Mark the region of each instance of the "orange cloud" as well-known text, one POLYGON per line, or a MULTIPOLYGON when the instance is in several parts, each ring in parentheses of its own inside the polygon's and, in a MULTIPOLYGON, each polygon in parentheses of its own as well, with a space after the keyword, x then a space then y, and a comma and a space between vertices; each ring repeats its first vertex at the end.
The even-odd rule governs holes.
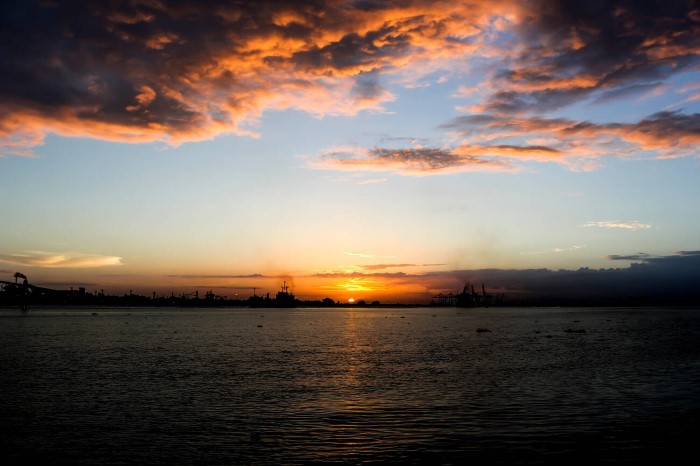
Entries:
POLYGON ((0 82, 0 143, 7 153, 24 154, 41 143, 47 133, 130 142, 161 141, 171 144, 207 139, 223 133, 255 135, 248 127, 256 124, 263 111, 296 108, 316 115, 337 114, 353 115, 365 110, 382 110, 382 105, 395 97, 382 84, 382 75, 396 74, 412 65, 467 53, 474 48, 466 39, 480 34, 479 24, 486 22, 494 12, 477 2, 418 1, 400 5, 341 2, 278 2, 261 7, 255 3, 230 6, 205 2, 172 4, 166 1, 140 1, 123 4, 24 4, 16 9, 19 16, 47 18, 44 30, 29 34, 21 21, 10 22, 3 30, 4 43, 24 43, 23 47, 11 50, 4 61, 5 76, 0 82))
POLYGON ((146 107, 154 101, 156 97, 156 92, 148 86, 144 85, 139 88, 140 93, 136 95, 134 99, 137 103, 134 105, 130 105, 126 107, 126 110, 130 112, 137 111, 146 107))
POLYGON ((640 151, 653 151, 659 156, 685 156, 695 154, 697 145, 700 141, 700 114, 689 115, 678 112, 659 112, 634 123, 617 123, 603 124, 559 118, 513 117, 485 114, 460 117, 442 127, 452 131, 469 141, 489 140, 490 144, 475 146, 465 143, 460 151, 469 150, 473 154, 482 154, 510 158, 516 157, 542 162, 557 162, 574 169, 581 160, 594 161, 607 156, 625 157, 640 151), (548 145, 536 145, 522 144, 522 140, 544 142, 548 145))
POLYGON ((637 149, 659 151, 666 157, 691 154, 698 137, 689 130, 679 139, 666 138, 654 118, 633 124, 584 125, 567 129, 565 120, 544 120, 541 113, 589 100, 605 101, 643 92, 659 92, 666 78, 697 66, 700 55, 698 12, 689 4, 650 8, 643 2, 629 2, 622 8, 611 2, 589 2, 573 10, 562 0, 505 1, 499 2, 410 0, 403 2, 360 2, 345 0, 251 2, 229 5, 214 1, 180 2, 140 0, 129 2, 18 2, 0 32, 6 51, 0 83, 0 152, 28 156, 48 133, 129 142, 161 141, 170 144, 208 139, 226 133, 257 137, 260 117, 267 110, 297 109, 315 115, 355 115, 364 111, 383 112, 385 104, 397 98, 387 85, 418 86, 429 73, 466 72, 477 62, 488 73, 475 87, 469 109, 496 118, 476 124, 475 136, 449 149, 373 149, 341 160, 326 156, 320 165, 344 170, 393 171, 410 175, 475 170, 513 170, 512 160, 553 160, 579 170, 592 167, 601 156, 637 149), (562 142, 539 149, 530 141, 513 141, 535 125, 539 134, 532 138, 558 138, 562 142), (41 19, 42 29, 38 32, 27 24, 27 18, 41 19), (585 139, 593 132, 593 144, 585 139))
POLYGON ((330 148, 318 157, 310 157, 306 162, 313 168, 343 171, 388 172, 417 176, 476 171, 514 172, 522 169, 523 162, 558 163, 573 171, 588 171, 598 168, 606 157, 627 157, 647 151, 660 158, 688 156, 695 155, 700 141, 700 114, 687 114, 666 111, 657 113, 633 123, 613 123, 603 124, 559 118, 521 117, 481 114, 459 117, 441 127, 454 133, 453 139, 460 139, 453 147, 439 148, 425 147, 414 139, 410 140, 412 147, 387 147, 368 149, 353 147, 330 148))

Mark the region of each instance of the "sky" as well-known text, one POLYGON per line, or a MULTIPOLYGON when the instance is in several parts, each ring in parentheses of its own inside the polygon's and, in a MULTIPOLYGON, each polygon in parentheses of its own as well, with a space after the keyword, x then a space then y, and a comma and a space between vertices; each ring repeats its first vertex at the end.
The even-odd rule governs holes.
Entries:
POLYGON ((230 298, 277 292, 285 280, 299 298, 426 303, 434 294, 460 291, 466 281, 510 297, 550 289, 553 277, 592 271, 630 275, 644 271, 674 270, 671 278, 700 276, 700 71, 700 3, 693 1, 515 1, 339 0, 234 2, 148 0, 80 1, 3 1, 0 7, 0 274, 7 281, 19 270, 34 284, 53 288, 82 287, 107 293, 167 294, 210 290, 230 298))

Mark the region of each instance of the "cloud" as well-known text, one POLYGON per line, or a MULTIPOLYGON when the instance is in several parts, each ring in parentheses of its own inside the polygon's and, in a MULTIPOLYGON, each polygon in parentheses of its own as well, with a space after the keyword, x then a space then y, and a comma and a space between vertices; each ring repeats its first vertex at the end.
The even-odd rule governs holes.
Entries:
POLYGON ((685 114, 679 111, 661 111, 631 123, 595 123, 590 121, 561 118, 523 117, 482 113, 458 117, 439 127, 459 135, 459 144, 445 148, 432 148, 417 144, 415 137, 394 142, 409 142, 413 146, 400 148, 384 147, 369 149, 354 147, 330 148, 319 157, 309 159, 308 163, 312 168, 346 171, 391 172, 407 175, 428 175, 476 171, 515 172, 521 170, 524 162, 557 163, 573 171, 589 171, 599 167, 605 157, 628 157, 646 152, 653 153, 658 159, 697 155, 700 142, 700 114, 685 114))
POLYGON ((700 251, 677 251, 676 254, 680 256, 700 256, 700 251))
POLYGON ((345 255, 360 257, 367 258, 374 257, 374 255, 372 254, 363 253, 355 252, 345 252, 345 255))
POLYGON ((644 253, 637 253, 639 254, 627 255, 609 255, 606 257, 610 260, 614 260, 635 261, 643 261, 649 259, 651 255, 644 253))
POLYGON ((363 185, 371 184, 380 183, 388 181, 388 178, 373 178, 371 179, 366 179, 358 182, 358 184, 363 185))
POLYGON ((598 221, 588 222, 582 225, 584 227, 594 227, 610 229, 614 228, 634 230, 643 229, 647 229, 651 228, 651 224, 646 224, 635 221, 630 221, 617 220, 613 221, 598 221))
POLYGON ((617 88, 604 92, 597 96, 593 103, 608 103, 612 101, 644 96, 646 94, 652 94, 656 92, 667 90, 670 86, 660 83, 638 84, 617 88))
POLYGON ((143 109, 150 105, 156 98, 156 94, 154 90, 148 86, 144 85, 139 88, 140 93, 134 97, 135 103, 136 104, 127 106, 126 109, 129 112, 135 112, 143 109))
POLYGON ((374 273, 354 272, 322 272, 309 275, 309 277, 318 278, 393 278, 417 277, 420 275, 414 274, 409 274, 402 272, 395 272, 391 273, 385 272, 374 273))
POLYGON ((513 117, 488 114, 480 114, 458 117, 441 127, 456 132, 468 141, 489 141, 492 146, 479 146, 480 150, 491 150, 493 155, 512 157, 505 151, 498 151, 499 147, 510 147, 503 142, 525 139, 529 141, 547 141, 546 150, 527 150, 528 146, 512 146, 520 149, 527 159, 542 162, 557 162, 573 167, 582 158, 589 160, 607 156, 626 157, 639 151, 656 151, 660 157, 692 155, 698 152, 696 148, 700 140, 700 114, 686 114, 676 111, 661 111, 632 123, 615 123, 603 124, 582 120, 572 120, 563 118, 513 117))
POLYGON ((359 148, 341 148, 330 150, 308 163, 312 168, 345 171, 385 172, 398 173, 404 175, 425 175, 475 171, 514 171, 513 167, 505 161, 464 153, 464 148, 453 150, 437 148, 377 148, 368 150, 359 148))
MULTIPOLYGON (((557 162, 575 171, 598 168, 601 158, 650 151, 663 158, 697 155, 699 115, 662 111, 631 123, 600 123, 543 117, 543 113, 580 103, 603 103, 666 90, 669 78, 697 69, 700 59, 700 9, 692 2, 671 2, 543 0, 505 0, 500 2, 429 0, 386 1, 310 0, 225 3, 212 0, 104 2, 83 1, 67 2, 13 2, 0 14, 0 41, 3 47, 3 72, 0 76, 0 153, 31 156, 33 148, 41 145, 48 133, 134 143, 160 141, 173 145, 228 134, 257 137, 262 114, 270 110, 297 109, 315 115, 355 115, 364 111, 380 111, 399 94, 389 91, 389 85, 410 87, 457 78, 476 69, 486 71, 482 80, 463 87, 456 97, 469 99, 469 114, 446 125, 464 139, 454 144, 419 148, 379 147, 342 155, 329 150, 313 166, 339 170, 382 171, 419 175, 474 171, 515 171, 522 162, 557 162)), ((692 93, 681 102, 693 102, 697 94, 691 86, 680 91, 692 93)))
POLYGON ((129 142, 163 141, 170 144, 207 139, 223 133, 255 135, 253 128, 264 111, 294 108, 316 115, 354 115, 364 110, 381 110, 383 104, 395 98, 383 85, 382 76, 406 74, 414 80, 434 70, 433 65, 477 49, 467 38, 481 35, 480 25, 488 23, 488 10, 477 2, 460 2, 413 0, 407 3, 306 0, 266 2, 166 1, 100 2, 84 1, 69 2, 11 2, 0 15, 0 41, 3 45, 3 71, 0 81, 0 148, 6 153, 25 155, 42 142, 47 133, 129 142))
POLYGON ((310 159, 308 164, 314 168, 351 171, 393 172, 408 175, 424 175, 476 171, 514 172, 521 170, 524 162, 557 163, 575 171, 589 171, 599 167, 605 157, 628 157, 646 152, 653 153, 658 159, 697 155, 700 142, 700 114, 685 114, 679 111, 661 111, 631 123, 600 123, 562 118, 522 117, 481 113, 458 117, 439 127, 454 132, 460 139, 459 144, 445 148, 431 148, 416 144, 412 147, 394 148, 387 147, 370 149, 351 147, 330 148, 319 157, 310 159))
POLYGON ((507 60, 496 66, 492 78, 486 85, 491 91, 479 107, 484 111, 498 113, 542 112, 556 109, 591 98, 605 98, 635 86, 647 87, 697 64, 700 41, 698 34, 697 8, 690 2, 637 2, 633 1, 611 2, 596 0, 582 3, 569 0, 523 2, 522 8, 514 20, 512 30, 516 37, 507 60))
POLYGON ((556 253, 560 253, 568 251, 574 251, 582 249, 586 247, 585 245, 572 245, 574 246, 564 247, 557 247, 552 250, 552 252, 556 253))
POLYGON ((311 277, 333 280, 363 280, 375 282, 382 280, 395 287, 409 284, 422 289, 421 298, 428 300, 439 293, 459 293, 467 283, 478 289, 483 282, 488 293, 494 295, 504 294, 506 304, 539 305, 663 305, 698 304, 699 300, 697 292, 700 286, 700 251, 679 251, 673 254, 664 256, 653 256, 647 253, 641 253, 607 256, 611 261, 629 261, 633 263, 629 267, 599 269, 581 268, 576 270, 522 269, 467 269, 432 271, 423 273, 360 272, 315 274, 311 277))
POLYGON ((366 265, 360 266, 361 269, 370 271, 387 269, 391 268, 414 267, 427 267, 442 266, 446 264, 414 264, 406 263, 404 264, 376 264, 366 265))
POLYGON ((567 247, 556 247, 552 249, 544 250, 540 250, 526 251, 519 253, 522 255, 537 255, 552 254, 552 253, 556 254, 560 254, 569 251, 574 251, 582 249, 586 247, 585 245, 575 245, 567 247))
POLYGON ((215 275, 209 274, 172 274, 167 276, 172 278, 176 278, 215 279, 236 279, 259 278, 280 278, 277 276, 270 276, 259 274, 230 275, 223 275, 219 274, 215 275))
POLYGON ((23 253, 0 254, 0 262, 21 266, 39 267, 46 268, 88 268, 108 266, 122 265, 122 258, 114 256, 106 256, 72 252, 59 253, 31 251, 23 253))

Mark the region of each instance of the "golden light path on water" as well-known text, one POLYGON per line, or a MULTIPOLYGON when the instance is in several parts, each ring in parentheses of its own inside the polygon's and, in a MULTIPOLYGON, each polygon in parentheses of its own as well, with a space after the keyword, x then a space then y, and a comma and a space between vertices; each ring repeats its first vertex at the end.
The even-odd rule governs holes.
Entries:
POLYGON ((699 309, 502 308, 461 310, 456 308, 312 309, 101 309, 47 308, 28 311, 0 310, 0 361, 4 373, 0 379, 3 451, 6 459, 67 464, 252 464, 367 463, 428 465, 470 462, 525 465, 607 461, 629 465, 650 457, 659 460, 693 449, 700 411, 700 346, 696 343, 700 324, 699 309))

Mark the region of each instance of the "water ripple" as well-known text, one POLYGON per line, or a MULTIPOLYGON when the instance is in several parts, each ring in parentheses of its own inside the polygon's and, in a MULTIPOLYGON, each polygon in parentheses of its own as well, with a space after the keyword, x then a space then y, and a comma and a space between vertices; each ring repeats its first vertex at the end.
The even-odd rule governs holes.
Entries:
POLYGON ((37 311, 20 317, 11 311, 0 311, 1 411, 0 441, 5 455, 12 463, 93 464, 462 464, 466 461, 493 464, 552 464, 582 460, 630 463, 690 448, 700 416, 700 310, 591 310, 496 309, 468 311, 449 309, 351 310, 264 310, 264 327, 260 310, 99 310, 97 318, 89 312, 66 309, 37 311))

